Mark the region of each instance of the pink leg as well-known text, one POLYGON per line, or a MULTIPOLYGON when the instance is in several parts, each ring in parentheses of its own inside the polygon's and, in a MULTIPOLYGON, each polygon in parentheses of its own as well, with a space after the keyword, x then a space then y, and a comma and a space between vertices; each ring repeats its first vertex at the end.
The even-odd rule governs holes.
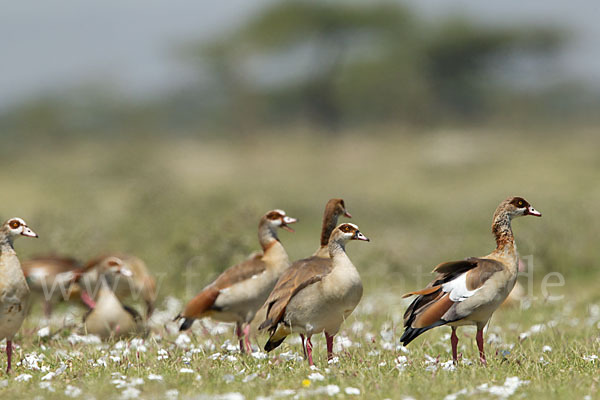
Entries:
POLYGON ((303 354, 305 359, 307 359, 307 354, 306 350, 305 337, 303 334, 300 334, 301 339, 302 343, 303 354))
POLYGON ((244 353, 244 344, 242 336, 243 336, 242 325, 241 323, 236 323, 236 334, 238 338, 239 342, 239 346, 241 354, 242 353, 244 353))
POLYGON ((90 309, 94 309, 96 305, 95 302, 90 296, 87 292, 83 291, 80 296, 82 300, 90 309))
POLYGON ((6 369, 7 374, 9 374, 11 370, 12 354, 13 349, 11 340, 7 340, 6 344, 7 362, 7 371, 6 369))
POLYGON ((310 366, 312 366, 314 365, 312 357, 312 350, 313 346, 311 342, 311 336, 308 336, 306 340, 306 348, 308 361, 310 366))
POLYGON ((479 350, 480 360, 483 365, 487 365, 487 361, 486 360, 484 351, 483 334, 483 328, 480 329, 478 328, 476 336, 477 345, 479 350))
POLYGON ((452 332, 450 340, 451 340, 452 351, 453 363, 456 365, 458 363, 457 352, 458 338, 456 334, 456 327, 452 327, 452 332))
POLYGON ((327 355, 328 361, 333 359, 333 343, 334 335, 329 335, 326 331, 325 333, 326 340, 327 346, 327 355))
POLYGON ((250 341, 250 325, 248 324, 247 323, 243 330, 244 338, 244 342, 247 353, 250 354, 252 353, 252 349, 250 341))

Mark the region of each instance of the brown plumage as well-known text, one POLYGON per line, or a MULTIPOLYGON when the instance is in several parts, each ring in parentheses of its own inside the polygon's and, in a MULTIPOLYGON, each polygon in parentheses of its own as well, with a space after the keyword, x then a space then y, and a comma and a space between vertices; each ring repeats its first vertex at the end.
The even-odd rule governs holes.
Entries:
POLYGON ((266 270, 267 264, 261 258, 261 256, 256 256, 232 267, 231 267, 218 276, 216 280, 202 291, 187 304, 182 314, 184 316, 198 318, 211 310, 221 290, 226 289, 240 282, 244 281, 261 274, 266 270))
POLYGON ((437 274, 433 281, 424 289, 407 293, 404 297, 413 295, 417 296, 407 309, 404 315, 405 330, 401 338, 404 345, 408 344, 423 332, 438 326, 448 324, 452 326, 451 342, 452 346, 453 360, 457 362, 457 347, 458 339, 455 332, 456 326, 472 324, 477 326, 477 343, 479 348, 481 361, 485 364, 485 355, 483 349, 483 329, 491 316, 509 294, 515 283, 518 270, 518 255, 511 227, 511 220, 516 217, 527 215, 542 216, 527 201, 520 197, 510 197, 499 205, 494 214, 492 226, 492 232, 496 239, 496 249, 488 256, 443 263, 438 265, 433 271, 437 274))
POLYGON ((258 329, 268 329, 271 335, 265 346, 265 351, 270 351, 279 346, 288 335, 295 331, 307 337, 305 351, 309 364, 313 365, 311 336, 316 333, 324 332, 326 337, 328 359, 333 358, 333 338, 343 322, 352 312, 362 297, 362 283, 358 272, 345 252, 345 244, 350 240, 370 241, 360 231, 356 225, 346 223, 339 226, 331 233, 328 245, 330 258, 312 257, 296 262, 293 271, 287 274, 287 279, 279 281, 266 302, 267 314, 266 319, 258 329))
POLYGON ((258 235, 263 252, 253 257, 224 271, 217 279, 207 286, 187 304, 184 310, 176 319, 182 318, 184 320, 179 330, 185 330, 190 328, 196 318, 211 317, 217 320, 227 322, 236 322, 236 329, 240 342, 240 351, 252 351, 249 339, 249 323, 254 317, 257 311, 263 304, 283 271, 289 267, 289 260, 286 252, 279 240, 276 233, 277 227, 292 231, 287 225, 293 223, 297 220, 287 216, 284 211, 274 210, 265 214, 259 222, 258 235))
POLYGON ((331 272, 333 265, 331 258, 324 258, 312 256, 308 258, 296 261, 286 272, 278 282, 265 303, 266 311, 266 319, 259 327, 260 330, 269 328, 281 322, 286 308, 293 296, 305 287, 311 284, 319 281, 325 276, 331 272))
MULTIPOLYGON (((267 312, 268 304, 272 304, 270 308, 274 308, 271 315, 283 312, 285 306, 298 286, 297 279, 302 279, 303 274, 296 271, 298 268, 302 269, 314 263, 318 263, 320 260, 329 260, 330 258, 328 247, 328 241, 331 234, 337 225, 339 217, 343 215, 348 218, 352 217, 350 213, 346 209, 344 200, 340 198, 332 198, 326 204, 323 215, 322 222, 322 228, 320 234, 320 246, 311 257, 299 260, 293 263, 287 270, 283 272, 276 285, 278 289, 278 293, 271 293, 269 298, 272 300, 266 302, 257 313, 253 323, 254 327, 263 323, 267 318, 267 312), (279 307, 283 307, 278 311, 279 307)), ((314 271, 307 270, 305 274, 312 274, 314 271)), ((304 336, 301 335, 304 353, 304 336)), ((323 265, 331 265, 327 261, 323 261, 323 265)))
POLYGON ((340 198, 331 198, 326 204, 323 216, 320 240, 320 247, 315 254, 328 258, 329 256, 327 246, 331 234, 337 225, 339 216, 343 215, 350 219, 352 216, 346 209, 344 200, 340 198))

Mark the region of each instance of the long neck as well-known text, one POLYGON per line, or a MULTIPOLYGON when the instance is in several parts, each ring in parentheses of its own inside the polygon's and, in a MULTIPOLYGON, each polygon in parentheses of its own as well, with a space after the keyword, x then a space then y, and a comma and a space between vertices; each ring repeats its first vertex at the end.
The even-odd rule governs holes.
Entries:
POLYGON ((511 226, 511 219, 510 215, 506 212, 501 212, 495 215, 492 226, 492 231, 495 237, 497 246, 496 251, 500 251, 505 250, 510 248, 512 250, 515 246, 514 237, 511 226))
POLYGON ((0 231, 0 253, 10 253, 14 252, 13 242, 13 238, 11 236, 4 233, 0 231))
POLYGON ((328 245, 329 239, 338 222, 338 216, 334 209, 327 208, 323 216, 322 226, 321 237, 320 243, 321 247, 325 247, 328 245))
POLYGON ((337 256, 341 256, 346 254, 345 251, 345 241, 337 239, 332 238, 329 242, 328 246, 329 252, 329 254, 332 259, 337 256))
POLYGON ((277 236, 276 228, 272 226, 267 221, 263 220, 259 223, 258 236, 259 242, 264 252, 265 252, 276 243, 280 242, 277 236))

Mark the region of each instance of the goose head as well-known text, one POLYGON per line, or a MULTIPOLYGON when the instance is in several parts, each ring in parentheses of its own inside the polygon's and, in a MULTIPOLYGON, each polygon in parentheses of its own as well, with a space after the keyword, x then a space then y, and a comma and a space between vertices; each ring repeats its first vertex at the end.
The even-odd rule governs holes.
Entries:
POLYGON ((263 219, 273 230, 276 228, 281 228, 286 230, 290 232, 294 232, 294 230, 287 225, 295 223, 299 220, 286 215, 285 211, 279 209, 275 209, 266 213, 263 219))
POLYGON ((530 215, 538 217, 542 216, 541 212, 537 211, 528 201, 521 197, 510 197, 500 204, 500 205, 496 211, 496 215, 503 213, 507 214, 511 219, 513 218, 530 215))
POLYGON ((22 236, 38 238, 39 237, 34 231, 29 228, 27 224, 22 218, 15 217, 6 221, 2 228, 6 235, 12 239, 20 235, 22 236))
POLYGON ((350 223, 343 223, 338 226, 332 233, 330 238, 330 242, 333 241, 345 243, 351 240, 367 241, 368 242, 370 241, 359 229, 357 225, 350 223))
POLYGON ((340 198, 333 198, 328 201, 326 206, 326 210, 330 213, 336 217, 342 216, 342 215, 348 218, 352 218, 352 216, 347 210, 345 206, 344 200, 340 198))

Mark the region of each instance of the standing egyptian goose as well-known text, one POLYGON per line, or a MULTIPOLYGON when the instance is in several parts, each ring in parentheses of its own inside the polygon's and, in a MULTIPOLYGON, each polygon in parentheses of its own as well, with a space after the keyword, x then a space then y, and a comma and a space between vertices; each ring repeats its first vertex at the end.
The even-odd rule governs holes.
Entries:
POLYGON ((29 259, 21 263, 22 268, 31 292, 36 294, 42 298, 44 314, 46 318, 50 317, 52 310, 52 302, 56 302, 68 299, 70 283, 73 277, 73 274, 81 270, 81 265, 76 259, 54 255, 47 255, 29 259))
POLYGON ((97 335, 103 339, 124 337, 139 334, 145 333, 145 326, 142 318, 136 310, 121 303, 113 289, 117 287, 119 280, 126 280, 130 275, 128 274, 124 275, 120 269, 115 268, 101 270, 98 275, 96 270, 89 270, 82 274, 78 274, 75 279, 82 287, 87 288, 85 293, 95 293, 94 299, 89 299, 85 302, 90 308, 83 318, 86 333, 97 335))
POLYGON ((227 269, 187 304, 184 310, 176 319, 184 318, 180 330, 189 329, 196 318, 210 317, 216 320, 226 322, 236 322, 236 332, 239 339, 240 351, 252 351, 249 339, 250 324, 258 309, 263 305, 281 274, 290 264, 288 256, 277 235, 277 227, 293 232, 287 225, 298 221, 294 218, 290 217, 282 210, 274 210, 266 213, 260 220, 258 230, 258 236, 263 252, 241 263, 227 269))
POLYGON ((468 258, 462 261, 446 262, 435 267, 436 277, 425 289, 408 293, 403 297, 418 296, 410 305, 404 315, 405 330, 401 338, 404 345, 408 344, 418 336, 429 329, 446 324, 452 327, 451 341, 453 361, 457 363, 457 344, 456 327, 463 325, 476 325, 477 329, 476 339, 481 363, 486 364, 483 342, 483 330, 495 310, 501 305, 515 285, 518 272, 518 262, 519 258, 511 226, 511 219, 518 217, 528 215, 541 217, 541 213, 536 210, 522 197, 509 197, 499 205, 493 216, 492 231, 496 240, 497 248, 490 254, 480 258, 468 258))
MULTIPOLYGON (((329 239, 338 222, 338 218, 342 215, 350 219, 352 216, 346 209, 344 200, 339 198, 332 198, 326 204, 323 216, 320 238, 320 246, 311 257, 294 262, 281 276, 276 285, 278 289, 277 293, 270 295, 271 304, 275 300, 274 296, 280 296, 287 297, 294 286, 294 279, 297 274, 296 269, 302 268, 314 258, 321 258, 328 259, 330 258, 328 246, 329 239)), ((265 303, 257 313, 254 319, 259 324, 267 319, 267 303, 265 303)), ((303 334, 300 334, 304 354, 306 358, 305 338, 303 334)))
POLYGON ((290 333, 297 332, 306 335, 306 351, 309 364, 313 366, 311 335, 324 332, 326 337, 328 360, 333 358, 333 338, 343 322, 353 311, 362 297, 363 288, 359 273, 346 254, 345 245, 350 240, 358 240, 369 241, 354 224, 346 223, 337 227, 331 234, 328 244, 330 258, 311 257, 307 259, 298 261, 296 265, 305 264, 294 269, 294 273, 288 281, 278 283, 267 300, 267 318, 258 329, 268 329, 271 334, 264 348, 268 352, 279 346, 290 333))
MULTIPOLYGON (((108 254, 96 258, 88 262, 85 267, 88 272, 90 278, 86 281, 92 283, 95 276, 96 280, 100 275, 108 271, 118 272, 112 289, 121 302, 128 298, 134 301, 143 300, 146 306, 146 320, 150 317, 154 309, 154 305, 156 298, 156 286, 154 277, 151 275, 144 261, 137 257, 132 255, 122 254, 108 254)), ((89 291, 84 289, 81 296, 84 302, 89 303, 89 291)))
POLYGON ((17 218, 12 218, 5 222, 0 229, 0 340, 6 339, 7 367, 7 373, 11 371, 12 351, 12 339, 22 324, 27 311, 30 292, 19 261, 13 246, 14 239, 19 236, 33 237, 37 238, 39 236, 29 228, 23 219, 17 218))

